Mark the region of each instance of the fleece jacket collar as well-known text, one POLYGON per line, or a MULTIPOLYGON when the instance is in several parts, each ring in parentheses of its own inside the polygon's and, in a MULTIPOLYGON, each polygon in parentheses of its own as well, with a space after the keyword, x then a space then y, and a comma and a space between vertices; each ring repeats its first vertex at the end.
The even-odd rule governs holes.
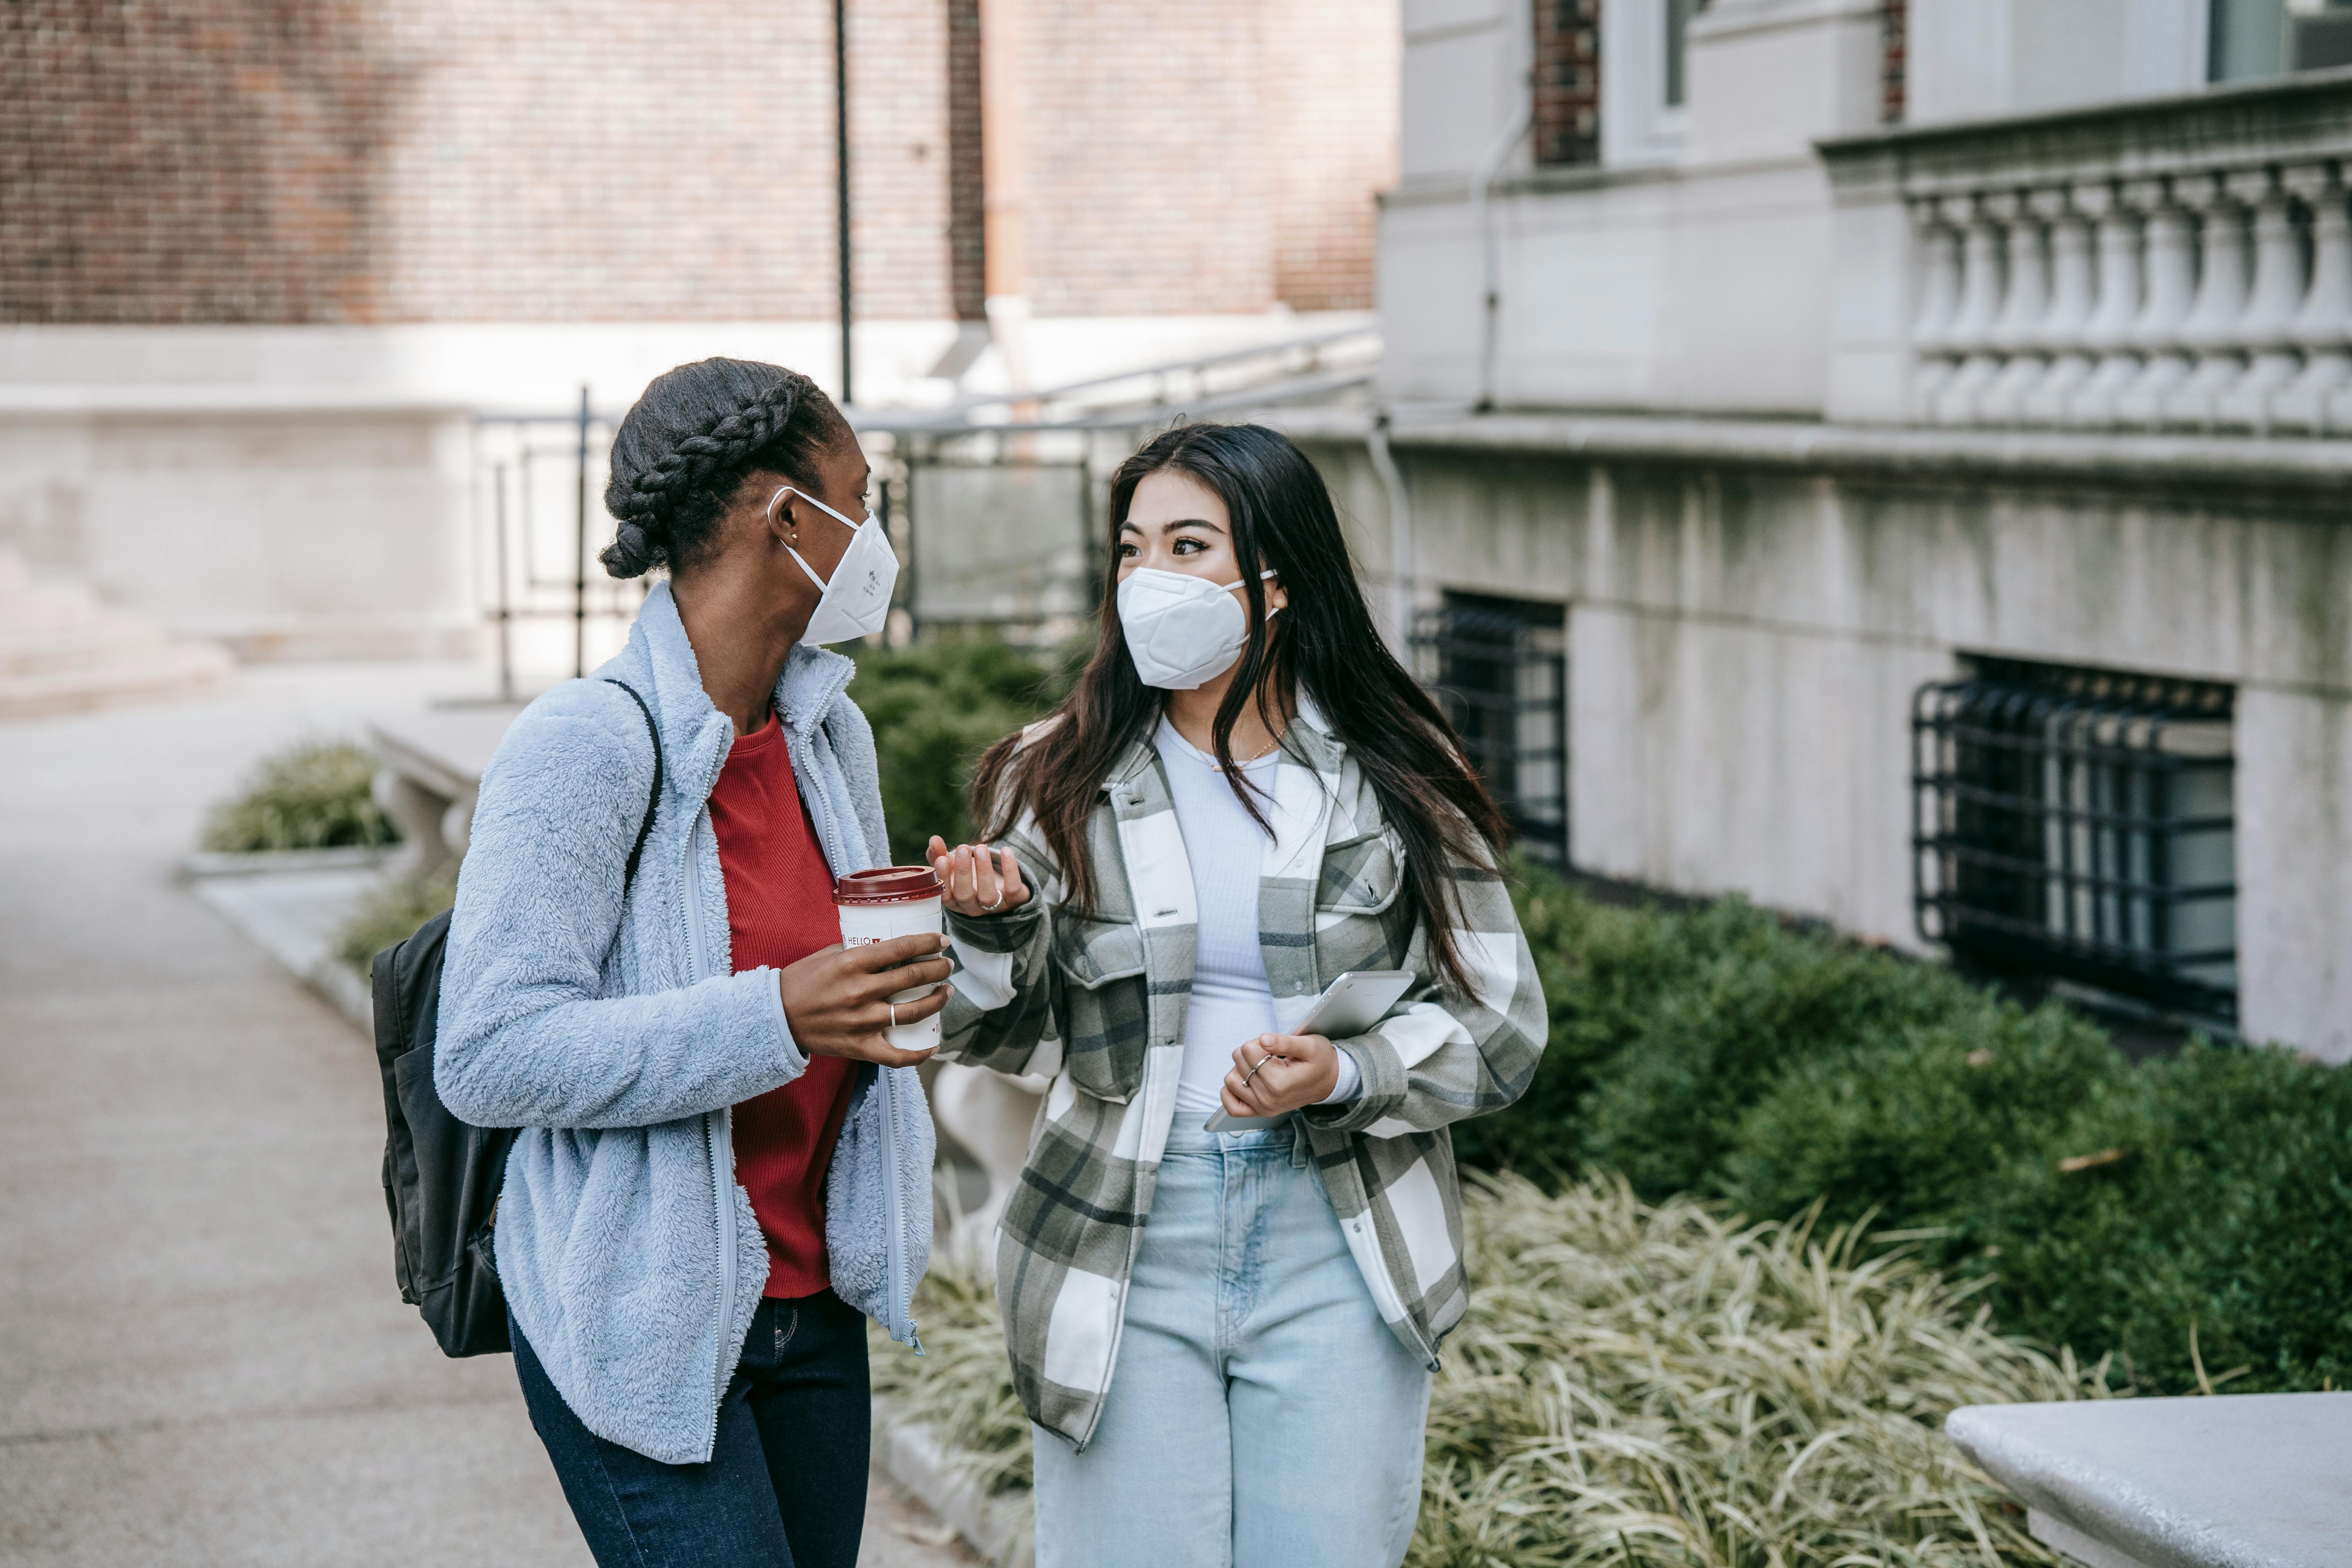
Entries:
MULTIPOLYGON (((664 580, 648 591, 631 637, 631 650, 619 660, 633 686, 642 676, 653 689, 646 694, 660 722, 665 765, 683 791, 691 780, 705 799, 734 738, 732 723, 716 710, 700 679, 698 662, 681 619, 669 584, 664 580)), ((779 679, 772 700, 783 724, 797 742, 804 745, 857 671, 855 662, 843 655, 795 643, 779 679)))

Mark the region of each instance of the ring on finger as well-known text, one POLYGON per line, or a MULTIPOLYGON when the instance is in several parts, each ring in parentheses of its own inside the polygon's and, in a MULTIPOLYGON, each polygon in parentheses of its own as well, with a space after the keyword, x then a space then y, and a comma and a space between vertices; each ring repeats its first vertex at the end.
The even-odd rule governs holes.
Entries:
POLYGON ((982 906, 983 912, 992 912, 1002 908, 1005 896, 1005 887, 1001 882, 999 892, 993 901, 982 906))
POLYGON ((886 1002, 886 1005, 888 1009, 890 1022, 888 1026, 895 1028, 899 1026, 896 1015, 896 1002, 886 1002))
POLYGON ((1262 1054, 1257 1063, 1254 1064, 1243 1079, 1243 1087, 1247 1087, 1258 1070, 1262 1068, 1271 1058, 1271 1053, 1262 1054))

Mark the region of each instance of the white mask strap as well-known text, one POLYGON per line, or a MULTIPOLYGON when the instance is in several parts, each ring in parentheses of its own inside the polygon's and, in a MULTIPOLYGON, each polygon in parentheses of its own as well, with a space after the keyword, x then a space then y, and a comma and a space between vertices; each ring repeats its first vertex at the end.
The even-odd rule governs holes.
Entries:
MULTIPOLYGON (((775 520, 778 505, 786 494, 796 495, 855 531, 861 526, 816 498, 791 485, 784 485, 774 492, 764 511, 771 524, 775 520)), ((787 551, 811 581, 822 592, 830 586, 825 580, 818 576, 796 550, 787 545, 787 551)))
MULTIPOLYGON (((1260 581, 1275 577, 1278 574, 1273 570, 1269 569, 1260 573, 1260 581)), ((1226 592, 1236 591, 1243 587, 1243 583, 1239 579, 1233 584, 1227 585, 1226 592)), ((1270 605, 1266 610, 1266 618, 1270 619, 1282 607, 1270 605)))

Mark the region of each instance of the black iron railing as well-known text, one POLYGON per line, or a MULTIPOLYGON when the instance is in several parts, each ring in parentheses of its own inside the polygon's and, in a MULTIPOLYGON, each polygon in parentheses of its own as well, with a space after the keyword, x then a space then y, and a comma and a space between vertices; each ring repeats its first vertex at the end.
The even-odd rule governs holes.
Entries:
POLYGON ((1564 625, 1561 606, 1454 595, 1446 605, 1417 615, 1411 641, 1416 677, 1434 696, 1515 829, 1524 852, 1538 862, 1560 870, 1568 865, 1568 824, 1564 625))
POLYGON ((2075 982, 2121 998, 2229 1026, 2237 1010, 2231 688, 2212 683, 1980 657, 1969 660, 1965 679, 1922 687, 1913 707, 1915 909, 1921 937, 1990 966, 2075 982))
POLYGON ((593 410, 584 386, 578 409, 571 415, 480 415, 476 418, 472 478, 482 612, 496 631, 500 697, 518 699, 517 626, 530 622, 571 621, 570 660, 576 677, 602 658, 591 658, 590 623, 627 624, 646 593, 646 581, 614 582, 594 559, 613 537, 615 525, 602 505, 605 469, 615 416, 593 410))

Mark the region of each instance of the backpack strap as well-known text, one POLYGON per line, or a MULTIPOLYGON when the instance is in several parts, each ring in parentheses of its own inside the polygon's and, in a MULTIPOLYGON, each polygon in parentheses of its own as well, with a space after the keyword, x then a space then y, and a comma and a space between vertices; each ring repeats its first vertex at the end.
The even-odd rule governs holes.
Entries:
POLYGON ((614 685, 626 692, 640 710, 653 744, 654 771, 650 794, 642 821, 625 864, 624 888, 625 894, 637 869, 644 847, 654 821, 661 792, 663 767, 657 727, 644 698, 625 681, 604 677, 605 683, 614 685))

